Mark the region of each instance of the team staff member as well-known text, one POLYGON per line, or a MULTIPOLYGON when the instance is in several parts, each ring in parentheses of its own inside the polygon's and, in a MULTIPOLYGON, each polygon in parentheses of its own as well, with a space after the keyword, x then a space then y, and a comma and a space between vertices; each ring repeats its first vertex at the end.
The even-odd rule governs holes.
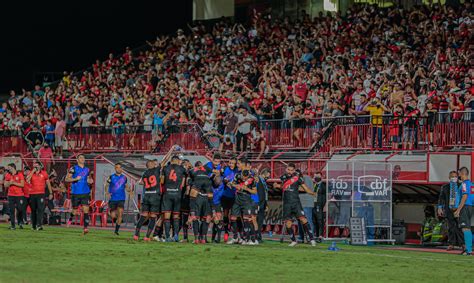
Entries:
POLYGON ((265 217, 265 213, 267 209, 268 205, 267 203, 268 201, 268 186, 266 181, 267 181, 270 176, 270 171, 268 168, 264 168, 260 173, 256 184, 258 196, 260 201, 258 210, 257 219, 258 229, 257 235, 257 239, 258 241, 262 241, 262 235, 261 233, 265 217))
POLYGON ((462 196, 460 204, 458 208, 454 213, 455 217, 459 217, 460 225, 464 235, 465 249, 462 253, 470 256, 472 253, 472 238, 471 225, 472 207, 474 204, 474 189, 471 182, 469 178, 469 171, 466 167, 462 167, 459 171, 459 175, 462 181, 461 186, 461 190, 462 196))
POLYGON ((17 212, 16 216, 18 221, 18 225, 20 229, 23 229, 23 218, 22 214, 24 202, 24 197, 23 188, 25 183, 25 179, 23 173, 16 170, 16 165, 12 163, 8 164, 6 168, 8 172, 5 176, 4 186, 9 189, 7 194, 10 211, 10 221, 11 225, 9 229, 11 230, 15 230, 15 208, 17 212))
POLYGON ((163 194, 162 211, 164 218, 164 223, 165 237, 167 242, 171 242, 170 234, 171 224, 171 214, 173 217, 173 225, 174 241, 179 241, 178 236, 180 217, 182 190, 185 184, 186 171, 182 165, 181 167, 181 161, 177 155, 174 155, 171 159, 171 163, 164 168, 161 177, 161 183, 163 187, 163 194))
POLYGON ((49 192, 49 200, 52 200, 53 196, 52 187, 47 172, 43 168, 42 163, 36 160, 33 164, 33 170, 28 174, 26 178, 27 182, 31 184, 30 195, 31 218, 32 228, 34 230, 43 230, 42 224, 45 206, 45 201, 46 187, 49 192))
POLYGON ((326 192, 327 194, 326 183, 322 179, 322 172, 317 172, 314 177, 316 197, 314 202, 313 215, 313 221, 315 225, 315 236, 318 242, 322 241, 324 231, 326 216, 325 208, 326 204, 326 192))
POLYGON ((25 166, 23 170, 23 174, 25 177, 25 183, 23 189, 23 195, 24 193, 23 202, 22 214, 23 220, 24 225, 28 225, 27 212, 28 207, 29 205, 31 210, 30 199, 31 183, 27 180, 26 176, 28 176, 29 175, 31 171, 29 167, 25 166))
POLYGON ((108 204, 109 210, 109 214, 115 223, 115 229, 114 234, 118 236, 119 234, 120 225, 122 224, 122 219, 126 197, 126 192, 131 193, 131 189, 128 183, 127 177, 123 173, 123 169, 120 163, 116 163, 115 166, 115 173, 108 177, 104 186, 104 190, 106 195, 109 200, 108 204))
POLYGON ((90 187, 93 183, 93 179, 92 175, 93 173, 89 168, 85 166, 85 159, 84 155, 80 154, 77 157, 77 164, 69 169, 65 179, 66 182, 72 183, 71 188, 71 199, 73 210, 69 219, 68 224, 69 226, 71 224, 73 215, 78 215, 78 207, 81 206, 84 214, 84 218, 83 222, 84 224, 83 233, 84 235, 88 233, 89 217, 89 204, 91 191, 91 187, 90 187))
POLYGON ((458 175, 456 171, 451 171, 449 174, 449 184, 442 185, 441 189, 438 202, 438 216, 446 218, 448 225, 448 250, 452 250, 456 246, 462 246, 464 242, 463 233, 460 228, 458 218, 454 217, 453 211, 458 208, 461 198, 461 187, 458 181, 458 175))

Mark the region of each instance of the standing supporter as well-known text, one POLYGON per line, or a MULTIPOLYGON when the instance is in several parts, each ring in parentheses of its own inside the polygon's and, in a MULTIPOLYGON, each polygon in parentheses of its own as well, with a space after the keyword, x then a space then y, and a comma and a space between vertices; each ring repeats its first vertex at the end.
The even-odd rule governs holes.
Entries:
POLYGON ((247 109, 245 108, 241 108, 240 112, 241 113, 237 115, 238 121, 236 132, 236 141, 237 145, 236 147, 238 152, 247 150, 248 142, 248 135, 251 131, 251 123, 256 121, 256 119, 253 115, 249 114, 247 109))

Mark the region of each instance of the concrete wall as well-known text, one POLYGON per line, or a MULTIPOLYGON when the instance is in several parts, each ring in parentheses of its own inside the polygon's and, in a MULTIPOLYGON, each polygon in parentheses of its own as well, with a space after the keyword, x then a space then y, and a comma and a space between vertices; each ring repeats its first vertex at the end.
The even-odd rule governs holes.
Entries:
POLYGON ((234 17, 234 0, 193 0, 193 20, 205 20, 214 19, 222 17, 234 17))

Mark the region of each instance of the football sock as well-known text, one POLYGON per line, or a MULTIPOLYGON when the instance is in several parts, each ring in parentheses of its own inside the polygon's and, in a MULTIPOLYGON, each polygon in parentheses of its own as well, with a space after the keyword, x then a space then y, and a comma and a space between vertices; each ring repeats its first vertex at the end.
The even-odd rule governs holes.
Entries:
POLYGON ((146 235, 147 238, 149 238, 153 231, 155 227, 156 222, 156 218, 150 218, 149 220, 148 227, 146 235))
POLYGON ((472 234, 471 230, 465 230, 467 231, 463 231, 464 235, 465 247, 467 253, 472 253, 472 234))
POLYGON ((193 223, 193 231, 195 238, 195 240, 199 240, 199 221, 197 220, 193 220, 192 225, 193 223))
POLYGON ((140 217, 136 226, 135 232, 135 236, 139 236, 140 234, 140 230, 143 225, 143 224, 146 220, 146 217, 144 216, 140 216, 140 217))
POLYGON ((170 234, 171 224, 169 219, 165 219, 164 222, 165 237, 167 240, 170 236, 170 234))

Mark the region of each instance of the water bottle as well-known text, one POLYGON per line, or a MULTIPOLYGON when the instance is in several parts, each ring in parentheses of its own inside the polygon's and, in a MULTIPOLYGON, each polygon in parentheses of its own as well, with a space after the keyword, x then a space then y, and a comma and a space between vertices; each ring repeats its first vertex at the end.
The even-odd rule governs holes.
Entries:
POLYGON ((332 243, 328 248, 329 251, 339 251, 339 249, 336 245, 336 243, 334 240, 332 243))
POLYGON ((271 231, 269 231, 268 234, 271 239, 273 236, 273 232, 271 231))

